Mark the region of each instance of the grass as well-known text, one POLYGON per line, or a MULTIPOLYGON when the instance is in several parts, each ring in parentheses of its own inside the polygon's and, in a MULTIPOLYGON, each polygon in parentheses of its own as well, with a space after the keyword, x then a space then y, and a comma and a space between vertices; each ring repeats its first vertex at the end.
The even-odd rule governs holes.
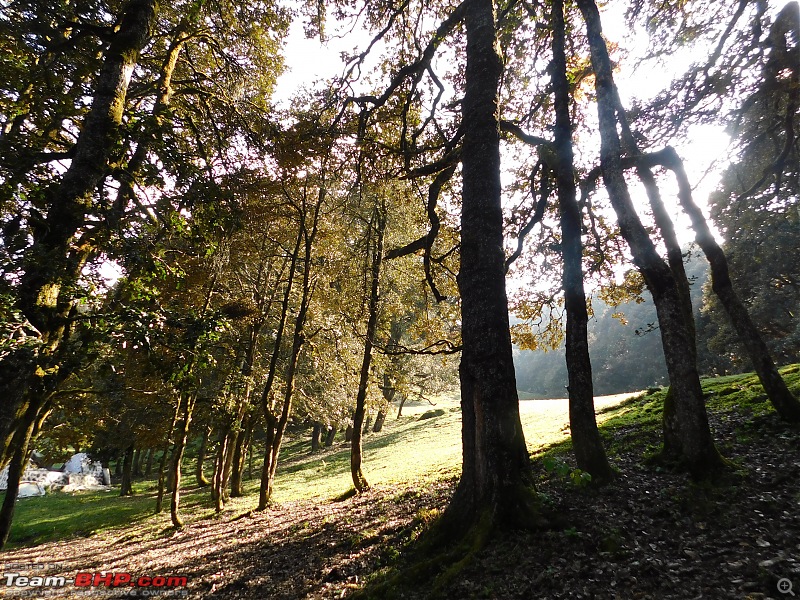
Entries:
MULTIPOLYGON (((117 491, 67 494, 54 493, 42 498, 22 499, 18 502, 9 547, 37 545, 47 541, 87 535, 158 536, 170 528, 167 497, 164 512, 154 516, 155 481, 137 481, 134 497, 120 498, 117 491)), ((383 432, 364 436, 364 469, 370 484, 377 487, 407 484, 419 488, 436 481, 457 476, 460 470, 461 446, 461 424, 457 395, 453 395, 437 400, 437 416, 420 420, 420 416, 431 409, 429 405, 407 406, 401 419, 388 419, 383 432)), ((279 503, 316 498, 324 502, 344 496, 352 487, 349 470, 349 446, 341 441, 319 453, 310 454, 310 435, 304 431, 290 432, 284 445, 273 497, 279 503)), ((666 390, 655 389, 614 404, 598 404, 598 419, 611 456, 649 436, 654 453, 660 441, 661 411, 666 390)), ((521 416, 530 451, 535 458, 546 456, 565 457, 571 449, 568 428, 556 424, 566 422, 567 406, 565 399, 541 402, 522 401, 521 416)), ((709 409, 723 414, 729 411, 744 411, 755 418, 774 412, 754 374, 707 379, 703 383, 709 409)), ((190 522, 216 517, 208 490, 187 485, 181 500, 182 513, 190 522)), ((226 512, 244 513, 256 507, 259 481, 256 477, 245 482, 245 498, 233 499, 226 508, 226 512)), ((794 394, 800 393, 800 365, 792 365, 781 370, 794 394)), ((194 484, 193 467, 189 459, 186 464, 186 484, 194 484)))
POLYGON ((118 528, 147 519, 153 512, 154 503, 149 496, 119 497, 117 491, 104 492, 50 493, 46 496, 20 499, 15 510, 15 519, 10 538, 10 546, 35 545, 65 537, 93 535, 110 529, 118 528))

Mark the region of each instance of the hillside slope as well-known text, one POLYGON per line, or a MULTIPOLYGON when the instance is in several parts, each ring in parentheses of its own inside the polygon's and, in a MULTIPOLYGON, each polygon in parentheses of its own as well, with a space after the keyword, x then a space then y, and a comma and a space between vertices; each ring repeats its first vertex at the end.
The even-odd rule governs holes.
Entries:
MULTIPOLYGON (((650 461, 659 441, 659 416, 664 391, 637 396, 605 411, 602 431, 613 463, 621 472, 616 483, 597 490, 575 478, 567 443, 536 450, 534 462, 540 493, 552 525, 545 530, 509 535, 490 544, 437 590, 445 598, 777 598, 777 582, 785 578, 800 586, 799 544, 800 452, 798 427, 785 424, 775 416, 753 375, 705 381, 710 417, 720 448, 736 468, 714 484, 695 485, 682 474, 650 461)), ((6 552, 6 563, 59 562, 60 573, 101 570, 188 576, 189 597, 244 598, 342 598, 364 588, 375 597, 433 598, 432 581, 415 581, 404 574, 407 566, 418 558, 415 542, 446 504, 455 481, 453 468, 407 483, 382 483, 366 494, 337 500, 286 500, 263 513, 248 513, 251 497, 219 517, 198 502, 190 525, 178 532, 153 519, 85 538, 74 538, 6 552), (379 586, 394 574, 391 586, 379 586)), ((426 453, 426 448, 450 428, 455 412, 420 421, 409 416, 404 434, 385 446, 386 453, 402 457, 426 453)), ((800 365, 783 370, 795 394, 800 390, 800 365)), ((303 471, 299 457, 289 458, 294 475, 303 471)), ((381 455, 376 449, 367 463, 375 471, 381 455)), ((299 488, 314 485, 310 475, 299 488)), ((318 473, 320 484, 329 476, 318 473)))

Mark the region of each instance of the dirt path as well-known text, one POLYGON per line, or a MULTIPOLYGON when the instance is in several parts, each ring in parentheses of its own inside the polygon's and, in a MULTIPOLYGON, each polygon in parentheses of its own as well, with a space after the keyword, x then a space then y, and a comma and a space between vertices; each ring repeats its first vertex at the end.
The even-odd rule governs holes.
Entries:
MULTIPOLYGON (((178 597, 187 591, 189 597, 248 598, 316 598, 339 597, 370 572, 383 553, 445 505, 460 461, 460 415, 454 400, 436 405, 447 409, 446 415, 427 421, 408 420, 405 426, 414 429, 413 452, 399 452, 393 444, 380 446, 368 452, 368 466, 382 465, 369 471, 375 489, 365 495, 340 502, 323 502, 307 499, 282 503, 263 513, 238 515, 228 512, 193 523, 180 531, 133 524, 130 530, 64 541, 4 553, 0 558, 4 573, 14 572, 26 576, 56 576, 73 577, 80 572, 130 573, 134 577, 172 576, 188 578, 188 586, 173 590, 178 597)), ((521 414, 531 450, 559 441, 568 435, 568 408, 566 400, 534 400, 521 402, 521 414)), ((152 596, 156 590, 130 588, 77 588, 68 585, 64 588, 16 589, 0 586, 0 597, 45 597, 72 598, 87 597, 100 598, 152 596)), ((630 394, 597 398, 598 410, 617 404, 630 394)), ((408 407, 406 415, 417 415, 431 406, 408 407)), ((346 489, 347 475, 342 475, 341 490, 346 489)))

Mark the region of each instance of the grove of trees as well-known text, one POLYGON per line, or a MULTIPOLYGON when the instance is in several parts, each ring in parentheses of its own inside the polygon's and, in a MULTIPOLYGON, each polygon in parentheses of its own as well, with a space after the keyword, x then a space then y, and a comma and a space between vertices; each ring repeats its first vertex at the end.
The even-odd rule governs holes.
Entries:
POLYGON ((605 347, 619 366, 670 386, 663 417, 663 456, 702 480, 728 468, 709 429, 699 375, 753 367, 780 417, 799 422, 800 408, 775 367, 798 359, 798 110, 800 106, 800 7, 759 1, 612 2, 646 46, 633 52, 604 30, 604 14, 594 0, 409 0, 274 2, 115 0, 10 0, 0 5, 0 395, 0 467, 9 466, 9 485, 0 514, 0 547, 8 540, 20 477, 35 446, 87 450, 122 463, 123 494, 131 493, 131 474, 145 470, 159 475, 158 511, 168 495, 172 524, 182 527, 181 488, 187 445, 198 445, 197 484, 208 486, 217 511, 242 492, 246 457, 259 452, 259 511, 268 508, 288 426, 304 424, 318 446, 349 425, 353 488, 369 488, 369 466, 360 449, 370 421, 379 430, 392 404, 425 386, 426 393, 460 385, 463 459, 460 481, 442 521, 448 533, 536 525, 539 512, 519 412, 518 387, 551 396, 552 381, 567 387, 575 460, 598 484, 615 478, 595 423, 594 394, 620 389, 595 349, 605 347), (291 22, 300 19, 309 37, 326 40, 332 29, 353 42, 338 74, 298 89, 288 106, 272 101, 279 76, 297 57, 281 56, 291 22), (730 159, 704 216, 680 150, 698 124, 728 127, 730 159), (653 97, 625 98, 618 84, 635 65, 651 68, 687 53, 698 57, 653 97), (663 358, 665 370, 640 370, 633 334, 602 333, 613 312, 629 320, 645 296, 655 314, 636 328, 663 358), (515 373, 513 342, 526 349, 565 346, 566 364, 522 372, 515 373), (685 213, 699 249, 691 263, 673 217, 685 213), (206 453, 215 467, 210 481, 201 469, 206 453))

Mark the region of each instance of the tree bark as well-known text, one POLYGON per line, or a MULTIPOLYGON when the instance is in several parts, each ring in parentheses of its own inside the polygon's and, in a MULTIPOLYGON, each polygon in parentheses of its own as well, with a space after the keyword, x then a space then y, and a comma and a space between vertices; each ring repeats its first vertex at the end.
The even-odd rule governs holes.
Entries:
POLYGON ((143 456, 141 448, 135 449, 133 455, 132 468, 131 477, 141 477, 141 463, 143 456))
POLYGON ((265 423, 265 430, 264 455, 261 472, 259 499, 257 510, 264 510, 269 504, 271 498, 273 481, 270 476, 270 469, 272 462, 272 453, 274 449, 274 443, 277 419, 270 411, 266 416, 265 423))
POLYGON ((494 526, 525 526, 533 515, 527 486, 531 485, 529 457, 520 420, 507 307, 501 197, 498 110, 498 87, 503 65, 496 49, 496 28, 493 2, 489 0, 469 0, 465 6, 467 57, 462 113, 464 136, 462 150, 461 266, 458 278, 461 300, 463 352, 460 366, 463 458, 461 478, 444 518, 456 528, 475 525, 488 514, 494 526))
POLYGON ((325 447, 331 447, 334 443, 337 432, 337 428, 335 425, 331 425, 328 430, 325 441, 325 447))
POLYGON ((382 430, 387 414, 386 409, 382 408, 379 411, 376 417, 375 422, 372 428, 373 433, 378 433, 382 430))
POLYGON ((11 442, 14 452, 8 464, 7 489, 0 512, 0 550, 5 547, 10 534, 16 502, 18 497, 20 481, 23 475, 30 450, 30 443, 34 434, 36 419, 38 412, 36 405, 30 403, 15 431, 14 438, 11 442))
MULTIPOLYGON (((155 513, 158 514, 162 512, 163 508, 163 501, 167 487, 166 474, 170 444, 168 440, 164 446, 159 462, 158 479, 158 490, 156 502, 155 513)), ((170 431, 174 430, 174 426, 173 426, 170 431)))
POLYGON ((241 432, 238 438, 234 452, 233 459, 233 467, 231 471, 230 484, 230 493, 231 497, 244 497, 243 483, 246 460, 251 443, 253 430, 252 415, 249 415, 246 421, 245 430, 241 432))
POLYGON ((597 426, 593 396, 592 370, 588 344, 588 317, 583 279, 582 259, 583 253, 581 216, 576 197, 570 109, 570 93, 566 70, 564 9, 563 0, 554 0, 552 9, 553 47, 552 77, 556 113, 554 135, 557 162, 556 169, 564 266, 562 277, 567 318, 566 327, 566 359, 568 374, 569 410, 572 441, 578 467, 589 473, 595 482, 606 482, 615 475, 608 461, 597 426))
POLYGON ((383 207, 376 205, 370 224, 370 239, 374 238, 374 242, 370 242, 367 247, 373 244, 371 262, 370 294, 368 304, 368 316, 363 355, 356 401, 356 406, 353 418, 350 462, 351 474, 355 489, 361 493, 370 487, 362 469, 363 455, 362 440, 364 420, 366 412, 366 398, 368 390, 371 360, 377 325, 380 295, 380 280, 386 219, 383 207))
POLYGON ((135 460, 135 452, 134 445, 132 444, 124 450, 122 461, 123 465, 122 472, 122 477, 120 489, 120 496, 129 496, 133 495, 132 484, 133 467, 135 460))
POLYGON ((71 285, 79 275, 90 250, 75 240, 75 235, 84 225, 87 212, 91 207, 93 194, 107 174, 110 155, 117 141, 131 75, 138 60, 140 51, 151 37, 157 9, 155 0, 131 0, 126 6, 118 29, 105 54, 103 64, 96 81, 91 108, 84 121, 74 149, 74 156, 60 183, 49 191, 47 226, 36 238, 29 254, 25 260, 25 270, 20 283, 20 305, 26 315, 42 334, 49 348, 54 350, 65 327, 64 319, 71 306, 71 301, 61 297, 62 291, 69 294, 71 285))
MULTIPOLYGON (((656 179, 650 167, 642 161, 636 161, 636 173, 644 185, 655 222, 667 250, 667 261, 676 285, 682 306, 684 320, 689 333, 690 343, 688 349, 692 354, 692 360, 697 363, 696 328, 692 304, 690 285, 686 274, 682 251, 672 221, 662 199, 656 179)), ((675 389, 671 386, 664 399, 663 416, 663 454, 668 457, 681 455, 680 433, 676 426, 678 421, 675 389)), ((620 123, 623 143, 628 155, 637 157, 641 154, 636 138, 631 129, 616 86, 614 86, 614 99, 618 118, 620 123)))
POLYGON ((404 407, 404 405, 408 397, 404 394, 402 394, 400 399, 400 403, 398 408, 398 412, 396 418, 396 419, 400 419, 402 415, 402 411, 404 407))
POLYGON ((694 476, 701 477, 712 475, 725 465, 714 444, 710 431, 695 358, 692 351, 692 335, 684 316, 684 307, 678 287, 668 265, 661 258, 635 211, 624 176, 621 163, 621 148, 617 130, 615 91, 611 64, 601 29, 599 12, 594 0, 579 0, 578 5, 586 21, 596 88, 601 141, 601 167, 606 188, 619 221, 620 230, 630 248, 636 265, 642 273, 653 298, 656 307, 666 362, 675 401, 674 415, 665 413, 664 429, 677 431, 680 455, 694 476))
POLYGON ((321 443, 322 423, 315 421, 313 425, 312 431, 311 444, 311 452, 313 453, 318 451, 321 447, 321 443))
POLYGON ((175 437, 175 444, 171 458, 170 471, 173 484, 170 507, 171 521, 176 528, 181 528, 184 524, 179 512, 180 501, 181 469, 197 394, 193 393, 187 394, 183 394, 181 416, 179 420, 175 437))
POLYGON ((229 446, 231 442, 231 432, 224 435, 220 435, 217 452, 214 464, 214 470, 212 480, 212 497, 215 507, 215 512, 221 512, 224 506, 224 490, 226 489, 225 472, 225 468, 229 454, 229 446))
POLYGON ((286 286, 281 305, 281 314, 276 331, 274 344, 271 355, 267 375, 267 380, 261 395, 261 404, 265 419, 265 445, 257 510, 263 510, 267 507, 271 494, 272 483, 269 478, 277 419, 273 412, 273 397, 272 392, 282 346, 282 342, 289 313, 289 305, 301 248, 303 241, 303 226, 299 224, 294 247, 290 257, 290 262, 286 286))
POLYGON ((154 461, 155 449, 151 447, 148 450, 147 457, 145 462, 145 466, 144 473, 145 478, 149 478, 152 473, 153 463, 154 461))
POLYGON ((208 440, 210 433, 209 427, 205 427, 203 433, 200 446, 198 452, 195 473, 196 480, 199 487, 206 487, 210 485, 210 481, 206 477, 204 473, 204 464, 206 459, 208 446, 208 440))

